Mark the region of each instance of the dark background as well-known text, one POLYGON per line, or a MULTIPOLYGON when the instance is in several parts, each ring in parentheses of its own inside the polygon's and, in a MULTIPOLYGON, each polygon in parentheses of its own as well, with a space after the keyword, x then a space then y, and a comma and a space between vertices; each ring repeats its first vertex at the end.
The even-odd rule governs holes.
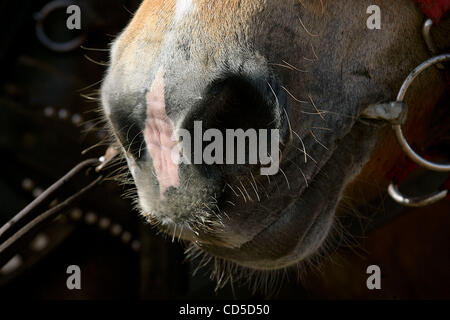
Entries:
MULTIPOLYGON (((36 36, 34 15, 50 1, 21 0, 0 2, 0 13, 2 24, 0 58, 1 73, 0 77, 0 148, 2 167, 0 178, 0 224, 4 223, 33 199, 40 189, 44 189, 83 159, 100 156, 106 150, 106 142, 81 156, 83 150, 103 141, 106 135, 99 112, 98 89, 106 68, 103 64, 108 61, 108 45, 127 23, 140 2, 135 0, 113 1, 71 1, 82 8, 82 31, 66 29, 66 10, 56 10, 47 17, 44 23, 45 31, 54 42, 66 41, 82 34, 87 37, 83 47, 101 49, 97 51, 78 48, 69 52, 56 52, 46 47, 36 36)), ((19 263, 11 270, 0 273, 0 298, 24 299, 159 298, 181 297, 192 291, 189 281, 189 265, 184 262, 182 246, 163 239, 132 210, 133 204, 123 196, 128 187, 111 180, 98 187, 65 213, 65 217, 44 228, 25 243, 15 258, 19 263), (80 266, 82 273, 82 290, 69 291, 66 287, 66 267, 74 264, 80 266), (29 249, 38 240, 48 243, 40 250, 29 249), (108 228, 100 228, 99 221, 110 221, 108 228)), ((69 185, 67 194, 76 191, 84 181, 76 181, 69 185)))

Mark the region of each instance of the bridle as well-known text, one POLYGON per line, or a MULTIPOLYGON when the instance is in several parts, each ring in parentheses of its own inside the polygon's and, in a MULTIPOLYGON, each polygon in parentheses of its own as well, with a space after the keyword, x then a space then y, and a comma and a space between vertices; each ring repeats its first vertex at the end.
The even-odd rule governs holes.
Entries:
MULTIPOLYGON (((431 36, 431 29, 434 24, 439 22, 442 17, 450 10, 450 0, 415 0, 421 7, 425 14, 429 17, 425 22, 422 29, 422 34, 425 42, 431 54, 435 55, 421 64, 412 71, 404 81, 394 102, 369 105, 363 112, 362 117, 372 119, 383 120, 388 121, 391 125, 397 141, 405 154, 417 165, 425 169, 437 172, 450 172, 450 164, 442 164, 430 161, 421 156, 415 152, 408 142, 403 133, 402 126, 405 122, 407 118, 408 105, 404 102, 407 91, 417 76, 430 67, 435 66, 440 69, 444 69, 442 62, 450 61, 450 54, 436 55, 437 50, 431 36)), ((394 201, 404 206, 411 207, 422 207, 430 205, 449 197, 450 191, 446 185, 443 189, 432 194, 421 197, 408 197, 400 192, 396 182, 391 182, 388 187, 388 193, 394 201)), ((450 182, 450 176, 447 181, 450 182)))
MULTIPOLYGON (((439 172, 450 172, 450 164, 441 164, 430 161, 424 158, 414 151, 403 134, 402 125, 406 120, 406 116, 408 107, 404 100, 407 91, 414 80, 419 74, 431 66, 439 64, 445 61, 450 61, 450 54, 444 54, 430 58, 417 67, 408 75, 400 89, 395 101, 388 103, 370 105, 363 113, 364 118, 389 121, 396 136, 397 141, 405 154, 417 165, 428 170, 439 172)), ((401 194, 396 183, 391 182, 388 188, 388 192, 392 199, 402 205, 412 207, 421 207, 433 204, 446 198, 449 194, 449 190, 445 189, 423 197, 417 197, 411 198, 401 194)))
MULTIPOLYGON (((418 165, 428 170, 440 172, 450 172, 450 164, 438 164, 425 159, 419 155, 411 148, 404 135, 402 129, 401 124, 393 124, 392 127, 398 142, 407 156, 418 165)), ((395 184, 391 183, 388 188, 388 192, 394 200, 406 206, 420 207, 430 205, 446 198, 449 193, 448 189, 439 191, 431 195, 421 198, 408 198, 402 195, 395 184)), ((436 56, 426 61, 413 70, 409 76, 407 77, 398 94, 396 102, 398 103, 402 103, 409 87, 414 80, 421 72, 434 65, 436 65, 444 61, 450 61, 450 54, 445 54, 443 55, 436 56)))

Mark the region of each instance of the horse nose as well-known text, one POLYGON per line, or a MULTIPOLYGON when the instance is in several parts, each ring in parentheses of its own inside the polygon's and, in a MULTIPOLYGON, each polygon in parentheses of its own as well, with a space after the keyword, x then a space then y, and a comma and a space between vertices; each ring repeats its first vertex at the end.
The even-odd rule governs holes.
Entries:
POLYGON ((176 195, 183 193, 193 194, 200 190, 208 190, 204 196, 219 194, 225 177, 231 175, 248 174, 249 170, 258 169, 263 176, 277 174, 279 154, 289 138, 289 122, 287 118, 287 99, 277 80, 271 76, 245 76, 234 73, 225 75, 214 81, 199 85, 199 81, 174 85, 171 73, 167 73, 161 68, 156 74, 146 93, 112 94, 106 88, 103 93, 111 108, 110 119, 117 136, 127 153, 127 159, 132 162, 132 174, 137 183, 146 184, 150 181, 155 190, 154 199, 159 195, 162 200, 166 191, 174 190, 168 194, 176 195), (194 176, 199 189, 187 190, 181 187, 192 181, 194 176), (189 93, 198 90, 202 99, 194 99, 194 95, 189 93), (188 133, 181 137, 177 135, 181 132, 188 133), (198 88, 190 88, 193 82, 198 88))
POLYGON ((289 129, 286 107, 287 100, 283 90, 275 79, 269 76, 253 77, 233 74, 229 74, 214 81, 206 88, 201 101, 188 112, 182 126, 189 134, 191 138, 188 142, 188 157, 190 162, 208 171, 207 165, 220 165, 222 174, 237 174, 247 172, 254 167, 259 167, 273 163, 279 157, 280 147, 288 139, 289 129))

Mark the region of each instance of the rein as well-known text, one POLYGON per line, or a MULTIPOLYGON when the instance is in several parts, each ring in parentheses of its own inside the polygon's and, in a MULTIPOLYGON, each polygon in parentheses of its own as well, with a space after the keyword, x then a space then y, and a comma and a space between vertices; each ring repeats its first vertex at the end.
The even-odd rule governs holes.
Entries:
POLYGON ((100 157, 99 159, 93 158, 82 161, 61 178, 48 188, 44 192, 0 228, 0 268, 8 262, 14 254, 14 250, 16 247, 25 236, 40 228, 47 223, 52 221, 60 212, 72 204, 98 184, 102 182, 105 177, 101 174, 106 167, 119 153, 119 149, 115 146, 110 146, 107 150, 104 156, 100 157), (95 173, 91 175, 92 182, 91 182, 74 194, 42 213, 36 214, 35 211, 45 205, 51 203, 52 197, 66 185, 76 177, 82 174, 86 174, 93 169, 95 173), (31 218, 32 220, 27 222, 31 218))

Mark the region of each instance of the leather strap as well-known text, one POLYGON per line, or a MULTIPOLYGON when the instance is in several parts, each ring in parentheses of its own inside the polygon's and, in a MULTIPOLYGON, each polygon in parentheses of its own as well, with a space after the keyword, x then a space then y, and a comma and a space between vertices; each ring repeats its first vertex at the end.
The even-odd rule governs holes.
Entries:
POLYGON ((450 0, 414 0, 416 3, 422 10, 425 15, 431 19, 432 19, 435 24, 439 24, 440 20, 449 12, 450 12, 450 0))

